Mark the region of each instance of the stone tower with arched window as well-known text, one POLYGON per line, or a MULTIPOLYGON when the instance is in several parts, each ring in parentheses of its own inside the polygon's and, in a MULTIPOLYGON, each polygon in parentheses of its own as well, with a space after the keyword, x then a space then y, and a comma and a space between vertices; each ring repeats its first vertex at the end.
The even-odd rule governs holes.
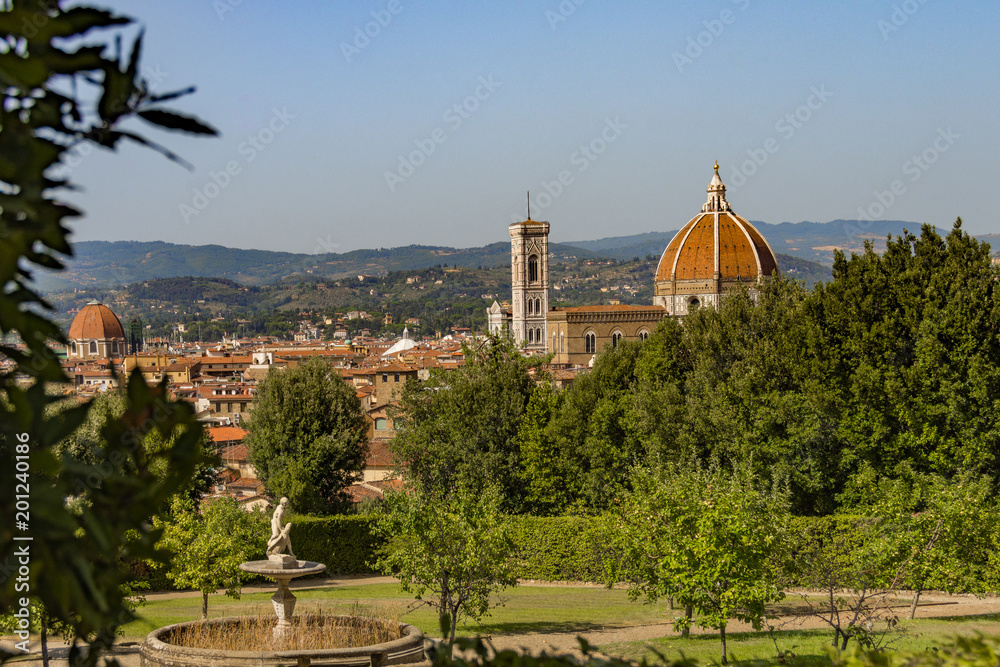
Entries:
POLYGON ((527 350, 545 352, 547 348, 546 314, 548 310, 549 269, 548 254, 548 237, 550 225, 546 222, 529 219, 509 226, 511 241, 512 296, 511 311, 511 334, 518 344, 523 344, 527 350))

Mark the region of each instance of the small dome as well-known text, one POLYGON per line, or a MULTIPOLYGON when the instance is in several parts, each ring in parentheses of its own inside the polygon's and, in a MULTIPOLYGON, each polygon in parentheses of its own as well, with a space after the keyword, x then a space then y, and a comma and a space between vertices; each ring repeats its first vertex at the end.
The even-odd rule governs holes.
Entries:
POLYGON ((68 338, 72 340, 107 339, 125 339, 124 330, 117 316, 106 306, 95 301, 91 301, 81 310, 74 319, 69 331, 68 338))

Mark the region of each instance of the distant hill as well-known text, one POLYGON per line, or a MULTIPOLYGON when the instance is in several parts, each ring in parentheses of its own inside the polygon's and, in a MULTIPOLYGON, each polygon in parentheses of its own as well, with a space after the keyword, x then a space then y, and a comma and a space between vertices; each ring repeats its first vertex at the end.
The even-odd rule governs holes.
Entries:
MULTIPOLYGON (((355 275, 384 275, 392 271, 421 269, 444 265, 474 268, 506 265, 510 259, 510 247, 507 241, 476 248, 458 249, 449 247, 412 245, 404 247, 357 250, 345 253, 300 254, 261 250, 246 250, 214 245, 192 246, 159 242, 124 242, 86 241, 74 244, 75 255, 67 260, 67 270, 60 272, 39 272, 38 285, 43 292, 77 288, 111 288, 145 280, 185 276, 226 278, 247 285, 264 285, 292 279, 333 279, 355 275)), ((562 262, 604 256, 582 249, 549 244, 555 262, 562 262)))
MULTIPOLYGON (((65 272, 38 272, 38 286, 44 293, 70 289, 110 289, 145 280, 186 276, 226 278, 244 285, 259 286, 291 281, 334 279, 359 275, 382 276, 392 271, 410 271, 445 265, 470 268, 507 266, 510 257, 509 242, 500 242, 480 247, 461 249, 439 246, 412 245, 403 247, 357 250, 345 253, 300 254, 262 250, 246 250, 214 245, 191 246, 159 242, 125 242, 87 241, 74 244, 76 255, 68 260, 65 272)), ((810 264, 798 264, 793 258, 831 267, 836 248, 848 252, 863 252, 865 240, 871 241, 879 251, 884 250, 886 236, 919 231, 921 224, 901 221, 880 221, 868 223, 850 220, 837 220, 825 223, 806 222, 773 224, 754 222, 768 240, 783 269, 811 283, 829 278, 829 271, 810 264)), ((554 264, 601 258, 622 260, 660 256, 676 230, 549 245, 554 264)), ((1000 248, 1000 234, 980 237, 1000 248)))

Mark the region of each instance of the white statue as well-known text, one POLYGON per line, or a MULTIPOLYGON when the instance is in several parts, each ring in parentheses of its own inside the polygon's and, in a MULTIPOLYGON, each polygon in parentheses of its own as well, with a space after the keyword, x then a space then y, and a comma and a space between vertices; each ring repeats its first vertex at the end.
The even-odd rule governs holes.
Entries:
POLYGON ((288 506, 288 498, 282 497, 272 516, 271 523, 271 536, 267 545, 266 553, 269 557, 279 555, 287 549, 288 554, 293 559, 297 558, 293 552, 290 541, 290 536, 291 522, 283 524, 284 517, 288 506))

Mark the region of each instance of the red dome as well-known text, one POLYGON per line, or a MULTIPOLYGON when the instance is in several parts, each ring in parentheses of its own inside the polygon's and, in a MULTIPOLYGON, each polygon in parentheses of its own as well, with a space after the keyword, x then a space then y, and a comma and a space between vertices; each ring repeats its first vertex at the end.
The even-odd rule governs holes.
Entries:
POLYGON ((75 318, 69 330, 68 338, 72 340, 107 339, 125 339, 124 330, 117 316, 105 305, 95 302, 91 302, 82 309, 75 318))
POLYGON ((675 236, 662 255, 656 274, 656 281, 683 280, 710 280, 717 274, 721 280, 755 279, 759 276, 771 276, 777 266, 776 259, 762 234, 746 220, 730 211, 721 211, 700 214, 686 224, 675 236))

